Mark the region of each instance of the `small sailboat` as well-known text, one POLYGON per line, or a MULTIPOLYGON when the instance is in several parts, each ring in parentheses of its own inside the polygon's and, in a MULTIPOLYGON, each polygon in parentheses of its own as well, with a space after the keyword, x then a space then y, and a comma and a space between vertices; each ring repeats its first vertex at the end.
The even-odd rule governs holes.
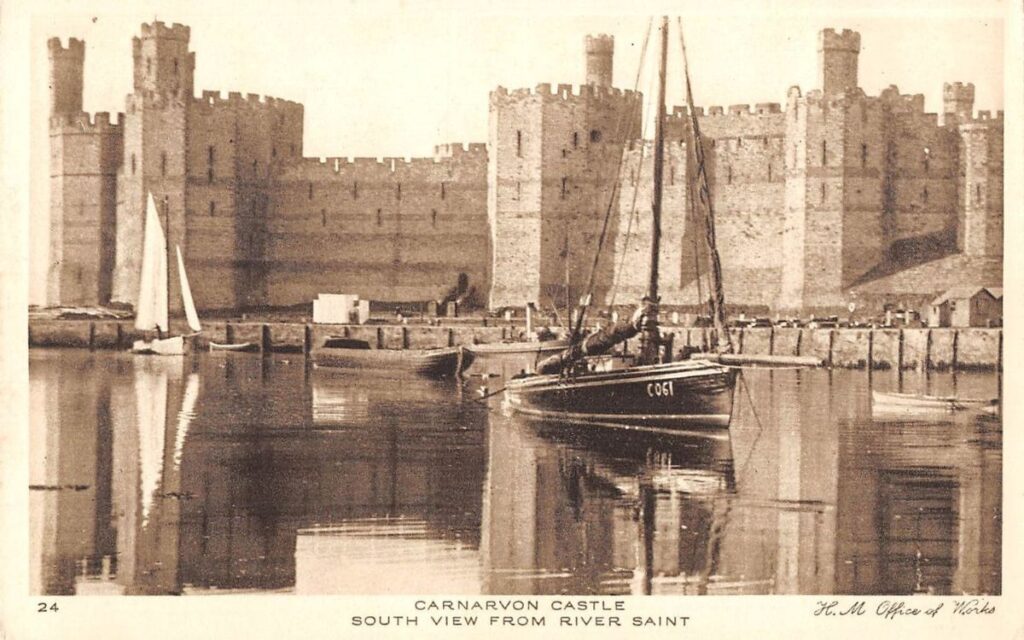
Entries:
MULTIPOLYGON (((661 43, 653 161, 652 230, 649 287, 645 296, 633 317, 582 337, 580 330, 591 295, 583 297, 570 348, 539 363, 536 374, 517 376, 506 385, 506 399, 511 409, 524 414, 570 422, 663 431, 729 426, 737 370, 706 359, 673 362, 668 342, 660 335, 658 317, 658 282, 664 161, 665 84, 669 22, 667 16, 661 20, 660 35, 661 43), (606 356, 616 345, 640 334, 642 347, 636 358, 618 360, 606 356)), ((714 350, 721 354, 733 351, 725 320, 720 258, 715 243, 714 215, 702 143, 687 69, 686 93, 691 129, 690 149, 693 153, 700 212, 703 216, 712 287, 711 308, 714 325, 714 350)))
POLYGON ((183 355, 188 351, 190 342, 185 339, 201 332, 201 326, 192 296, 180 247, 175 246, 181 295, 188 325, 193 333, 179 336, 169 336, 169 281, 167 247, 167 239, 159 217, 152 193, 148 196, 144 230, 143 255, 139 296, 136 311, 135 328, 140 331, 155 331, 158 336, 150 340, 137 340, 133 343, 132 352, 140 354, 165 355, 183 355))

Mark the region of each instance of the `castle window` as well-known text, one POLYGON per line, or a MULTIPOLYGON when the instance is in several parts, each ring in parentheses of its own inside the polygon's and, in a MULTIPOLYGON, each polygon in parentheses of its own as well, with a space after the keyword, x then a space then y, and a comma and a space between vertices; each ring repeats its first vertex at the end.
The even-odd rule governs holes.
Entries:
POLYGON ((136 156, 133 152, 133 154, 131 154, 131 171, 132 175, 135 175, 136 171, 136 156))
POLYGON ((821 166, 827 166, 827 143, 824 139, 821 144, 821 166))
POLYGON ((437 216, 438 214, 436 209, 431 211, 431 223, 433 227, 436 227, 437 221, 437 216))
POLYGON ((442 200, 446 199, 446 183, 442 181, 440 185, 440 196, 442 200))
POLYGON ((768 163, 767 171, 768 181, 769 182, 771 182, 773 178, 773 168, 771 163, 768 163))
POLYGON ((566 198, 568 188, 567 185, 567 181, 568 181, 567 177, 563 177, 561 183, 561 192, 560 194, 562 198, 566 198))
POLYGON ((167 170, 167 157, 165 152, 161 152, 161 175, 166 176, 167 170))
POLYGON ((211 145, 208 148, 208 165, 213 165, 215 156, 215 147, 211 145))
POLYGON ((516 134, 516 138, 517 156, 522 158, 522 130, 517 130, 516 134))
POLYGON ((146 59, 146 73, 147 75, 151 74, 152 66, 152 60, 149 56, 146 59))
POLYGON ((258 174, 258 160, 254 159, 252 163, 252 169, 254 177, 258 174))
POLYGON ((173 68, 175 76, 179 75, 179 66, 178 59, 174 57, 173 62, 173 68))
POLYGON ((598 143, 601 141, 602 137, 601 131, 595 129, 590 131, 590 143, 598 143))
POLYGON ((821 204, 824 204, 826 200, 826 184, 823 182, 820 187, 820 200, 821 204))
POLYGON ((308 199, 311 200, 313 199, 313 183, 309 181, 308 186, 308 199))
POLYGON ((209 203, 209 216, 213 217, 216 213, 216 202, 211 200, 209 203))
POLYGON ((561 151, 562 157, 567 159, 568 153, 567 149, 563 148, 561 151))
POLYGON ((674 186, 675 184, 675 176, 676 170, 675 165, 670 165, 669 171, 670 185, 670 186, 674 186))
POLYGON ((515 200, 519 200, 521 196, 521 182, 517 181, 516 186, 516 191, 515 200))
POLYGON ((975 203, 979 203, 981 199, 981 186, 979 183, 975 188, 975 203))
POLYGON ((277 156, 277 152, 276 147, 272 147, 272 157, 276 158, 277 156))
POLYGON ((572 144, 573 148, 578 148, 579 138, 579 133, 577 132, 573 132, 572 137, 572 144))
POLYGON ((382 209, 378 208, 376 211, 376 222, 377 226, 382 226, 382 209))
POLYGON ((922 193, 922 198, 924 203, 928 202, 929 195, 927 187, 924 187, 922 193))
POLYGON ((868 154, 868 148, 866 143, 861 143, 861 167, 864 168, 866 167, 868 154))
POLYGON ((358 183, 357 181, 353 181, 352 190, 352 196, 353 200, 358 199, 359 196, 358 183))
POLYGON ((737 137, 736 142, 736 147, 737 149, 742 147, 742 139, 741 137, 737 137))
POLYGON ((733 178, 733 171, 731 166, 727 166, 727 184, 732 184, 733 178))
POLYGON ((207 172, 208 184, 212 184, 214 180, 214 168, 210 167, 207 172))
POLYGON ((322 208, 321 213, 321 224, 322 226, 326 226, 327 219, 326 214, 326 210, 322 208))
POLYGON ((397 183, 396 188, 396 200, 401 200, 401 191, 402 191, 401 187, 401 183, 397 183))

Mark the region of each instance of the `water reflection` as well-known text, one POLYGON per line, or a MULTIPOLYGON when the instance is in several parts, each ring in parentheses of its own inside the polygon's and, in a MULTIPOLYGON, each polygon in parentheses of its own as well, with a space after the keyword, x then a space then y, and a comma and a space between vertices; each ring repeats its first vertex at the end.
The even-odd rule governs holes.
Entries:
POLYGON ((576 428, 504 414, 498 397, 487 407, 455 385, 308 370, 301 359, 221 354, 181 360, 76 351, 32 351, 32 579, 34 592, 154 594, 223 592, 521 594, 998 593, 1001 588, 1001 423, 961 413, 922 421, 872 420, 870 389, 981 396, 999 393, 996 376, 834 371, 756 371, 737 385, 736 416, 726 438, 684 438, 576 428))

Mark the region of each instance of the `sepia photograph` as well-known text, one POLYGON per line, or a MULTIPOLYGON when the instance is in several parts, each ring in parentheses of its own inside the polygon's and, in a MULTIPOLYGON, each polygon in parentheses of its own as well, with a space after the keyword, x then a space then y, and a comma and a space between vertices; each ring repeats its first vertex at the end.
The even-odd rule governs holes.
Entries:
MULTIPOLYGON (((562 634, 591 633, 712 637, 711 615, 741 618, 783 602, 800 629, 838 618, 896 634, 1018 629, 1024 622, 1001 596, 1015 592, 1003 538, 1013 480, 1004 476, 1003 413, 1014 414, 1004 329, 1004 289, 1012 300, 1013 271, 1004 283, 1004 208, 1020 209, 1019 175, 1004 198, 1004 166, 1020 170, 1021 4, 952 2, 945 7, 791 3, 545 8, 539 5, 167 2, 123 6, 99 2, 21 8, 18 47, 4 34, 24 81, 5 79, 5 129, 26 145, 23 161, 6 144, 4 165, 23 164, 9 212, 21 248, 6 259, 4 296, 5 392, 24 409, 19 448, 5 445, 5 492, 25 494, 3 514, 25 550, 5 553, 27 572, 15 598, 33 628, 96 606, 139 612, 164 605, 180 615, 215 594, 243 613, 321 595, 334 635, 562 634)), ((215 637, 236 637, 222 618, 215 637)), ((38 636, 11 625, 11 638, 38 636)))

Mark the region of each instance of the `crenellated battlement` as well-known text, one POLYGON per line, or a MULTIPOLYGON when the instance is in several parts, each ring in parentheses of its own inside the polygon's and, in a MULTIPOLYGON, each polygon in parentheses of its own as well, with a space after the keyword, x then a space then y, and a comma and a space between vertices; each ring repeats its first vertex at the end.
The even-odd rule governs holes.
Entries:
POLYGON ((478 156, 482 155, 486 157, 487 151, 487 143, 448 143, 434 146, 434 155, 435 159, 454 159, 469 156, 478 156))
POLYGON ((81 112, 77 113, 67 113, 50 116, 50 127, 51 133, 93 133, 105 135, 122 135, 125 115, 118 112, 112 120, 112 114, 108 112, 98 112, 94 114, 81 112))
POLYGON ((819 50, 838 50, 856 52, 860 51, 861 44, 860 33, 847 29, 838 32, 833 28, 825 28, 819 34, 819 50))
POLYGON ((608 34, 589 34, 585 36, 585 47, 586 53, 591 54, 600 53, 609 54, 613 52, 614 48, 614 37, 608 34))
POLYGON ((501 86, 496 87, 490 94, 491 102, 508 103, 536 97, 547 98, 555 98, 569 102, 574 102, 589 99, 634 100, 642 97, 642 93, 631 90, 624 90, 619 88, 585 84, 583 85, 540 83, 533 88, 523 88, 511 90, 501 86))
POLYGON ((297 102, 280 98, 249 93, 244 95, 239 92, 230 92, 225 95, 223 92, 217 91, 203 90, 200 98, 193 98, 193 105, 201 109, 205 108, 210 109, 227 106, 233 108, 264 109, 279 109, 283 111, 303 110, 303 105, 297 102))
MULTIPOLYGON (((731 105, 726 109, 720 106, 711 106, 706 110, 702 107, 693 107, 698 118, 713 117, 742 117, 746 116, 757 117, 782 114, 781 103, 757 103, 753 105, 747 104, 737 104, 731 105)), ((671 113, 667 115, 668 122, 686 121, 689 117, 688 107, 676 105, 672 107, 671 113)))
POLYGON ((968 128, 975 129, 986 127, 998 127, 1004 125, 1004 111, 1000 110, 996 111, 994 116, 990 110, 979 110, 976 115, 964 121, 960 125, 961 129, 968 128))
POLYGON ((62 43, 61 37, 52 37, 47 42, 49 54, 52 57, 62 56, 71 57, 84 58, 85 46, 84 41, 73 37, 69 38, 67 48, 62 43))
POLYGON ((163 21, 155 21, 152 23, 142 23, 140 30, 142 38, 155 38, 177 40, 187 42, 190 38, 190 27, 177 23, 167 26, 163 21))
POLYGON ((973 83, 952 82, 954 83, 944 83, 943 88, 943 96, 944 100, 953 101, 960 101, 964 100, 973 103, 975 95, 975 88, 973 83))

